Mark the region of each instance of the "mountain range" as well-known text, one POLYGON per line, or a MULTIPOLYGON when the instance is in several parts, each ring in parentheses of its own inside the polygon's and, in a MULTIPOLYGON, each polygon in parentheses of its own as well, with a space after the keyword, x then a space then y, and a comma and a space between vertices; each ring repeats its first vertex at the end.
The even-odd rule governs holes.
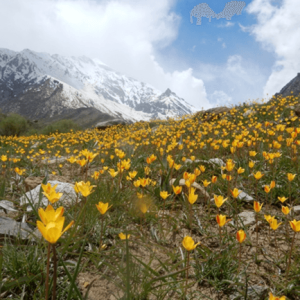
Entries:
POLYGON ((118 118, 133 121, 156 119, 163 119, 194 113, 196 109, 169 89, 164 92, 159 91, 149 84, 141 82, 128 76, 118 73, 97 59, 91 59, 84 56, 78 57, 67 57, 55 54, 39 53, 27 49, 17 52, 11 50, 0 48, 0 106, 3 113, 15 112, 26 117, 31 120, 47 120, 64 118, 64 116, 73 115, 92 115, 96 123, 99 119, 118 118))

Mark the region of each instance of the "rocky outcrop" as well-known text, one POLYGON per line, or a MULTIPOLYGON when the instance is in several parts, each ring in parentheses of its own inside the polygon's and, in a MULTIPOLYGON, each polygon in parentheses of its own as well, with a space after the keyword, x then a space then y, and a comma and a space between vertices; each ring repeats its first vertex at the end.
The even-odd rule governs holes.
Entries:
POLYGON ((277 97, 280 95, 283 97, 288 97, 286 96, 294 95, 295 97, 300 96, 300 74, 299 72, 295 78, 294 78, 281 89, 280 92, 275 94, 276 98, 277 97), (291 93, 292 92, 294 93, 291 93))

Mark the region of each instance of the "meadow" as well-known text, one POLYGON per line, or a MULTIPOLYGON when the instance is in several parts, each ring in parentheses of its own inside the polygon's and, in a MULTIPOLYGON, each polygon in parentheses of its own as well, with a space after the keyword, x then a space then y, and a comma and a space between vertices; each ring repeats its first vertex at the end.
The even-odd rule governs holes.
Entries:
POLYGON ((101 131, 92 130, 25 136, 0 136, 0 200, 9 200, 16 211, 1 212, 0 217, 9 217, 19 222, 26 222, 33 231, 25 239, 20 236, 0 235, 0 299, 140 299, 300 299, 299 236, 300 227, 299 190, 299 166, 300 124, 293 108, 300 102, 296 96, 272 98, 268 103, 252 101, 220 113, 199 112, 193 115, 164 121, 139 122, 125 126, 114 126, 101 131), (65 191, 58 192, 58 186, 48 183, 54 180, 71 184, 75 196, 69 201, 63 201, 65 191), (28 199, 25 204, 19 199, 35 186, 39 186, 38 205, 28 199), (34 186, 28 185, 29 179, 36 182, 34 186), (49 206, 43 205, 43 199, 47 199, 49 206))

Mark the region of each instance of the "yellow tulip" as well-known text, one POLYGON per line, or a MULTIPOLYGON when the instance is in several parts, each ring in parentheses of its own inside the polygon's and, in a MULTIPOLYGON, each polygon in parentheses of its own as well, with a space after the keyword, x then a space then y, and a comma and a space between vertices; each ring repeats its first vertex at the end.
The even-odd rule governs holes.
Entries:
POLYGON ((140 180, 137 180, 133 182, 133 183, 135 187, 139 187, 141 183, 140 184, 140 180))
POLYGON ((121 233, 118 235, 121 240, 129 239, 130 238, 130 234, 127 234, 127 237, 125 234, 121 233))
POLYGON ((161 198, 165 199, 164 200, 169 196, 171 195, 167 193, 169 192, 165 191, 161 191, 160 194, 161 198))
POLYGON ((260 179, 265 175, 263 174, 259 171, 257 172, 254 174, 253 174, 255 179, 258 180, 260 179))
POLYGON ((198 197, 199 196, 194 194, 196 189, 192 187, 190 190, 190 192, 188 196, 186 195, 188 198, 188 200, 190 204, 194 204, 198 197))
POLYGON ((231 193, 234 198, 237 198, 241 192, 236 188, 233 189, 235 190, 230 190, 231 193))
POLYGON ((39 230, 43 236, 49 243, 54 244, 55 244, 64 232, 66 231, 73 225, 74 221, 72 221, 63 231, 64 220, 65 222, 65 217, 62 216, 63 210, 63 208, 60 208, 56 210, 58 211, 54 211, 48 206, 46 210, 42 212, 43 211, 39 210, 39 215, 43 217, 40 219, 44 222, 37 221, 37 226, 39 230))
POLYGON ((287 177, 289 181, 295 180, 294 179, 296 175, 297 174, 287 173, 287 177))
POLYGON ((198 244, 199 246, 200 242, 199 242, 195 244, 194 240, 190 237, 189 236, 185 236, 182 242, 183 247, 188 251, 191 251, 195 249, 198 244))
POLYGON ((283 204, 287 199, 289 198, 287 198, 283 196, 284 197, 278 197, 278 198, 283 204))
POLYGON ((51 191, 50 194, 48 194, 44 192, 43 193, 48 199, 52 204, 53 204, 59 200, 63 194, 64 193, 58 193, 55 191, 51 191))
POLYGON ((42 188, 45 193, 50 194, 53 190, 54 192, 58 184, 56 184, 56 185, 52 187, 50 183, 48 182, 46 185, 42 184, 41 185, 42 188))
POLYGON ((271 189, 270 186, 266 185, 264 187, 264 191, 267 193, 269 193, 271 189))
POLYGON ((134 179, 137 174, 137 171, 133 171, 128 173, 131 179, 134 179))
POLYGON ((39 208, 38 213, 40 217, 40 218, 44 224, 45 225, 50 222, 55 222, 58 218, 63 216, 64 210, 64 209, 62 206, 56 209, 56 210, 50 205, 49 204, 45 210, 43 208, 39 208))
POLYGON ((215 203, 218 208, 220 208, 227 199, 226 197, 224 200, 223 196, 219 195, 220 196, 214 195, 214 197, 215 203))
POLYGON ((264 217, 269 224, 272 223, 272 222, 275 217, 274 215, 273 217, 269 215, 264 215, 264 217))
POLYGON ((242 243, 246 238, 246 234, 243 230, 239 230, 236 235, 236 237, 239 243, 242 243))
POLYGON ((258 212, 256 213, 260 212, 261 209, 263 205, 263 202, 262 204, 258 203, 260 202, 254 201, 254 208, 255 212, 258 212))
POLYGON ((239 168, 237 171, 238 174, 240 174, 244 173, 245 169, 244 169, 240 167, 239 168))
POLYGON ((276 183, 274 182, 276 181, 271 181, 270 186, 271 189, 275 188, 276 183))
POLYGON ((109 171, 108 171, 113 178, 117 176, 116 175, 120 172, 113 170, 115 169, 109 169, 109 171))
POLYGON ((204 187, 206 187, 212 182, 210 182, 205 179, 203 182, 202 180, 204 187))
POLYGON ((235 165, 231 159, 228 159, 226 163, 226 169, 228 172, 232 171, 235 165))
POLYGON ((204 173, 206 168, 204 167, 206 166, 200 165, 199 167, 201 172, 204 173))
POLYGON ((150 206, 150 204, 143 202, 145 201, 140 201, 138 204, 138 206, 141 212, 144 214, 147 212, 150 206))
POLYGON ((282 223, 278 223, 277 221, 278 220, 274 218, 270 224, 270 226, 273 230, 277 230, 278 228, 282 223))
POLYGON ((95 204, 99 212, 103 215, 107 212, 107 210, 113 205, 107 206, 110 204, 108 203, 99 202, 98 204, 95 204))
POLYGON ((19 169, 17 166, 14 170, 18 175, 22 176, 23 174, 26 170, 24 169, 19 169))
POLYGON ((295 219, 292 221, 290 221, 290 225, 292 229, 296 232, 299 232, 300 230, 300 221, 296 221, 295 219))
POLYGON ((180 194, 182 190, 182 187, 180 186, 175 186, 177 187, 172 186, 173 188, 174 193, 176 194, 180 194))
POLYGON ((78 183, 76 181, 75 186, 76 186, 78 191, 85 197, 86 197, 92 193, 93 191, 93 187, 96 187, 96 185, 93 185, 91 186, 89 181, 85 182, 82 181, 78 183))
POLYGON ((217 215, 216 218, 216 220, 219 226, 222 227, 226 224, 226 223, 230 220, 226 221, 226 215, 217 215))
POLYGON ((282 206, 282 211, 285 215, 289 214, 290 210, 288 206, 282 206))

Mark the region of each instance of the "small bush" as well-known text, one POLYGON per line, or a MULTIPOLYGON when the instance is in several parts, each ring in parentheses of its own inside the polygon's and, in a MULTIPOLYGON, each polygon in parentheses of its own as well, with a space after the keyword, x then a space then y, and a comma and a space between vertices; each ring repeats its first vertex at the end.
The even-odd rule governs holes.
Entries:
POLYGON ((47 135, 55 133, 66 133, 71 131, 72 130, 74 131, 81 130, 80 126, 71 120, 69 120, 65 119, 67 120, 62 120, 58 121, 46 126, 46 127, 41 130, 41 133, 47 135))
POLYGON ((23 117, 17 114, 13 113, 2 119, 1 118, 0 125, 0 135, 7 136, 19 136, 24 133, 26 132, 29 127, 27 120, 23 117))

